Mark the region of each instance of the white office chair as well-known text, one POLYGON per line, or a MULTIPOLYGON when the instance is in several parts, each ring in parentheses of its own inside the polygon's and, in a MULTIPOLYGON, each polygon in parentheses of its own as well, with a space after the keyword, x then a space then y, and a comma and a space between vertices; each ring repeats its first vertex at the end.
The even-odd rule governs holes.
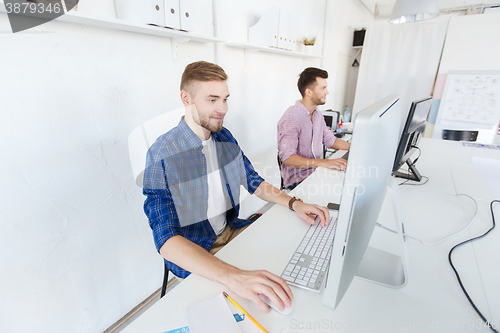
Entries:
POLYGON ((128 138, 129 154, 130 160, 135 181, 138 186, 142 188, 147 152, 149 148, 159 136, 165 133, 177 125, 185 111, 184 107, 171 111, 156 117, 142 124, 132 131, 128 138))
MULTIPOLYGON (((156 117, 142 124, 132 131, 128 138, 129 155, 135 182, 141 189, 143 186, 143 177, 145 168, 147 152, 149 148, 159 136, 165 133, 177 125, 185 111, 184 107, 171 111, 156 117)), ((164 276, 160 298, 165 295, 168 282, 169 271, 165 263, 164 266, 164 276)))

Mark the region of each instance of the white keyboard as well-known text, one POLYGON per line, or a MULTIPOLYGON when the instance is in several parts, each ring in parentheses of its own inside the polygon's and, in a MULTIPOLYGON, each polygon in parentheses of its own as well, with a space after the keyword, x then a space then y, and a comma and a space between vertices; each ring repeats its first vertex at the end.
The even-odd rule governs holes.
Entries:
POLYGON ((282 278, 286 280, 288 284, 309 290, 320 292, 324 280, 327 274, 331 253, 332 245, 336 228, 337 217, 331 217, 327 227, 321 227, 319 218, 317 218, 315 224, 311 225, 285 269, 281 275, 282 278))

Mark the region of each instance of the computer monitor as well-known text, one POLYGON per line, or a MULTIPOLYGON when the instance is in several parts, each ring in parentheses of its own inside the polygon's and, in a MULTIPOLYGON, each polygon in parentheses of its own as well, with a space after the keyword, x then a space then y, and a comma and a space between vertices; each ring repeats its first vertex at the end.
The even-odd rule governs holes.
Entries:
POLYGON ((416 148, 425 127, 432 102, 431 96, 426 98, 412 102, 407 116, 405 125, 401 135, 392 171, 394 176, 416 181, 421 181, 422 177, 415 166, 416 160, 412 161, 410 159, 416 148), (397 171, 406 163, 408 167, 408 172, 401 172, 397 171))
MULTIPOLYGON (((354 119, 353 132, 348 163, 345 173, 338 214, 335 238, 333 242, 329 269, 324 291, 323 304, 330 308, 335 309, 348 289, 355 275, 375 282, 394 287, 400 287, 406 284, 406 258, 376 249, 368 246, 371 237, 384 201, 388 187, 393 191, 397 191, 397 184, 391 176, 395 153, 398 145, 401 122, 400 103, 398 96, 388 96, 369 107, 359 112, 354 119)), ((396 218, 398 234, 402 242, 402 218, 400 212, 396 218)), ((397 193, 393 193, 393 198, 397 199, 397 193)), ((395 202, 395 207, 399 207, 399 202, 395 202)))

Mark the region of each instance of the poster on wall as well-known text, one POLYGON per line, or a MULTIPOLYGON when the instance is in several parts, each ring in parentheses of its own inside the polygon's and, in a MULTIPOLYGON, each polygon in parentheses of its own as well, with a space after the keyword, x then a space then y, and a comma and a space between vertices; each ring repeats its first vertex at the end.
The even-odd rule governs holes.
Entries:
POLYGON ((478 141, 487 143, 491 141, 495 133, 494 129, 498 126, 500 117, 500 71, 494 71, 490 72, 484 71, 450 71, 447 76, 446 81, 438 113, 436 124, 433 135, 434 138, 441 138, 443 129, 462 130, 479 130, 478 141))
POLYGON ((450 81, 446 97, 442 102, 444 102, 442 120, 453 120, 492 125, 496 123, 498 113, 500 94, 500 75, 454 75, 450 81))

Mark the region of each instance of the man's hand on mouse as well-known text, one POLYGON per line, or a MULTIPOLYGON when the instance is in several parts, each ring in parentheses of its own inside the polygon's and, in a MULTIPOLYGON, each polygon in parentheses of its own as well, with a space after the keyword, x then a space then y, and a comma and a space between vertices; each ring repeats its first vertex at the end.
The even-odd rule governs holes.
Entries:
POLYGON ((236 268, 228 277, 224 284, 228 286, 233 292, 239 296, 250 300, 257 304, 261 310, 267 313, 271 311, 269 307, 259 296, 259 294, 264 294, 275 304, 280 311, 284 311, 285 307, 290 308, 293 299, 293 295, 291 290, 284 279, 269 272, 264 270, 252 271, 247 271, 236 268))

